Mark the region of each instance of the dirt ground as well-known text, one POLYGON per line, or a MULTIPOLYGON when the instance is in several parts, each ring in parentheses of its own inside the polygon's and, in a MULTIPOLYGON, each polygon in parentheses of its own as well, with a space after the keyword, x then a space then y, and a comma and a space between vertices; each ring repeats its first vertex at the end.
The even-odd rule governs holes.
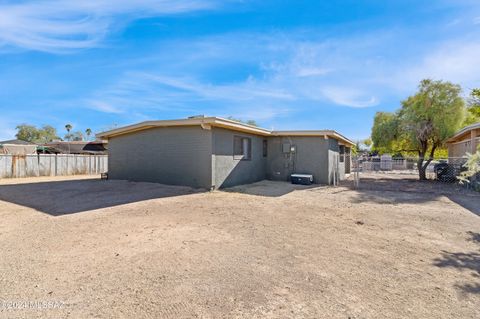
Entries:
POLYGON ((349 181, 338 187, 314 186, 294 186, 287 183, 265 181, 224 191, 202 192, 180 187, 121 181, 103 181, 86 177, 0 180, 0 318, 480 318, 480 195, 453 186, 432 182, 419 182, 404 176, 378 175, 364 176, 359 189, 352 189, 349 181))

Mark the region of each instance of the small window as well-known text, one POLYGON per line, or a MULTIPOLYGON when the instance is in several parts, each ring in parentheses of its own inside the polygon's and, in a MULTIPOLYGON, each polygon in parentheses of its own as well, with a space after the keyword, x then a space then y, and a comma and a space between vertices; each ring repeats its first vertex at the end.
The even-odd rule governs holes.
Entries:
POLYGON ((244 137, 236 136, 234 138, 234 159, 245 160, 250 160, 251 158, 251 140, 252 139, 244 137))
POLYGON ((267 140, 263 140, 263 157, 267 157, 268 153, 268 142, 267 140))

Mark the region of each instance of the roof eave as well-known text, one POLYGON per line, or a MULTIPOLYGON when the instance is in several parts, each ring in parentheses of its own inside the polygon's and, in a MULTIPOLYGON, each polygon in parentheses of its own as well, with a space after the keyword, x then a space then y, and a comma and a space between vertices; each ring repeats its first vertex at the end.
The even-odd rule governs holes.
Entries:
POLYGON ((323 130, 309 131, 305 130, 299 131, 272 131, 262 128, 219 117, 206 117, 204 118, 198 118, 175 120, 147 121, 96 134, 97 139, 106 139, 117 136, 157 127, 193 126, 199 125, 206 129, 210 126, 223 128, 263 136, 329 136, 349 145, 354 145, 355 143, 333 130, 323 130))
POLYGON ((233 129, 244 132, 256 134, 264 136, 269 136, 271 135, 271 131, 258 127, 246 124, 241 123, 234 121, 222 118, 213 118, 213 123, 205 123, 213 126, 225 128, 229 129, 233 129))
POLYGON ((355 143, 337 132, 333 130, 304 130, 300 131, 273 131, 272 134, 274 136, 308 136, 312 137, 317 136, 324 136, 331 137, 349 145, 355 145, 355 143))
POLYGON ((449 143, 456 142, 458 138, 462 136, 464 134, 472 130, 479 129, 480 129, 480 122, 469 125, 463 128, 450 138, 446 140, 446 143, 449 143))
POLYGON ((147 121, 113 130, 103 132, 96 134, 96 138, 109 138, 120 135, 127 134, 147 129, 158 127, 190 126, 204 125, 208 125, 238 130, 239 131, 267 136, 270 135, 270 131, 265 129, 249 125, 226 119, 213 117, 208 117, 206 118, 200 118, 176 120, 147 121))

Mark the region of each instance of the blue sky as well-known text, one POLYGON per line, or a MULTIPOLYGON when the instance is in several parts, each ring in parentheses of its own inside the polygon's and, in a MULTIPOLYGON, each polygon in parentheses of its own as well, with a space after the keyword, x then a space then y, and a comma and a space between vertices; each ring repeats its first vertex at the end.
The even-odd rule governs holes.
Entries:
POLYGON ((470 88, 480 87, 480 2, 476 0, 439 0, 435 1, 391 0, 290 1, 282 0, 146 0, 51 1, 0 1, 0 140, 14 137, 16 124, 25 123, 37 125, 52 124, 63 136, 65 123, 71 123, 76 131, 90 128, 95 132, 144 120, 181 118, 199 114, 252 119, 268 129, 334 129, 353 139, 361 139, 369 136, 374 114, 378 111, 391 111, 399 107, 401 100, 413 93, 422 78, 444 79, 461 84, 467 94, 470 88))

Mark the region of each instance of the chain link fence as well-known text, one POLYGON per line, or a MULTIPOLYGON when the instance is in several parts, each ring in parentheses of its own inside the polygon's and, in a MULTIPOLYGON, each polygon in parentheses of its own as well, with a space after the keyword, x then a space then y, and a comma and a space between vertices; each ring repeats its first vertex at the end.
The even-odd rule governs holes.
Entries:
MULTIPOLYGON (((352 172, 356 186, 360 181, 361 173, 395 174, 400 175, 406 175, 419 176, 420 166, 419 157, 394 157, 387 155, 380 156, 352 156, 352 172)), ((432 160, 425 168, 425 177, 430 180, 434 180, 446 183, 460 183, 459 175, 467 169, 465 165, 467 161, 467 157, 448 157, 450 158, 432 160)), ((464 183, 467 187, 471 187, 476 189, 480 189, 480 176, 478 175, 470 178, 470 182, 464 183)), ((426 161, 423 161, 422 166, 426 164, 426 161)))

